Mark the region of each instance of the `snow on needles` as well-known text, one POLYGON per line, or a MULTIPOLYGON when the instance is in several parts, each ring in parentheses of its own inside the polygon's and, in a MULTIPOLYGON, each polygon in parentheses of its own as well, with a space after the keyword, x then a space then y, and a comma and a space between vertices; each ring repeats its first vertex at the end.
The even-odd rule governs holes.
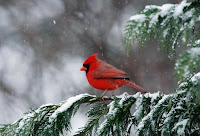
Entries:
MULTIPOLYGON (((17 127, 16 132, 17 134, 19 130, 23 128, 27 121, 31 120, 31 118, 33 118, 35 114, 39 113, 39 109, 38 109, 35 111, 27 114, 20 120, 18 128, 17 127)), ((13 124, 14 124, 17 122, 15 121, 13 124)))
POLYGON ((147 17, 143 14, 140 14, 136 15, 132 16, 131 15, 130 20, 134 20, 138 22, 143 22, 146 18, 147 17))
POLYGON ((160 16, 161 17, 169 16, 169 17, 165 19, 162 24, 163 25, 165 25, 165 20, 166 22, 169 18, 170 17, 174 17, 175 18, 179 17, 187 19, 187 18, 192 17, 194 10, 192 9, 186 13, 183 12, 184 8, 190 5, 192 3, 190 3, 185 0, 178 4, 165 4, 161 6, 151 5, 146 6, 143 12, 141 13, 130 17, 130 21, 134 21, 140 24, 137 25, 141 26, 140 22, 141 23, 144 23, 146 19, 150 21, 150 22, 149 26, 151 27, 152 25, 157 23, 160 16), (154 13, 149 15, 148 13, 152 10, 158 10, 154 13))
POLYGON ((188 51, 191 55, 193 57, 198 57, 196 56, 200 55, 200 47, 196 47, 189 49, 189 51, 188 51))
POLYGON ((160 92, 155 92, 157 93, 151 93, 153 94, 149 93, 144 94, 144 95, 146 98, 149 97, 151 98, 151 103, 154 103, 152 102, 160 96, 160 92))
POLYGON ((82 98, 89 96, 93 96, 91 95, 90 95, 86 93, 84 94, 77 95, 73 97, 71 97, 67 100, 56 110, 54 112, 49 118, 49 122, 51 122, 56 118, 58 114, 67 110, 69 109, 67 108, 69 108, 76 102, 82 98))
POLYGON ((137 131, 138 130, 144 129, 143 128, 145 124, 144 122, 147 120, 152 120, 153 113, 157 110, 157 108, 161 105, 168 99, 172 96, 170 95, 164 95, 161 100, 160 99, 158 103, 155 107, 154 105, 154 109, 151 110, 150 113, 147 114, 141 121, 138 125, 137 127, 137 131))
MULTIPOLYGON (((55 118, 56 120, 56 118, 58 114, 67 110, 76 102, 81 99, 87 97, 95 97, 94 95, 90 95, 86 93, 84 94, 77 95, 73 97, 71 97, 67 100, 61 103, 61 106, 55 110, 49 118, 49 122, 51 123, 55 118)), ((29 121, 32 120, 36 121, 38 119, 33 117, 37 116, 35 115, 41 113, 41 111, 42 111, 44 107, 48 106, 52 106, 54 104, 46 104, 41 106, 37 109, 38 110, 32 111, 31 112, 26 114, 19 122, 19 124, 16 130, 15 129, 16 134, 17 132, 18 134, 21 129, 24 129, 24 126, 27 126, 29 121)), ((14 124, 18 121, 16 121, 12 124, 14 124)))
MULTIPOLYGON (((200 39, 199 39, 195 41, 195 44, 200 44, 200 39)), ((200 17, 200 16, 199 15, 199 17, 200 17)))
MULTIPOLYGON (((117 110, 114 106, 114 101, 113 101, 107 106, 111 107, 109 109, 109 111, 106 116, 106 117, 110 116, 112 118, 117 114, 117 110)), ((109 123, 107 117, 99 127, 97 131, 97 135, 98 134, 102 133, 104 127, 109 123)))
POLYGON ((194 75, 191 79, 192 82, 194 83, 198 81, 199 79, 200 81, 200 72, 198 72, 198 73, 194 75))
POLYGON ((110 123, 109 120, 111 120, 115 118, 116 116, 120 111, 120 107, 122 108, 124 103, 126 100, 127 99, 131 97, 136 99, 139 95, 141 93, 137 93, 134 95, 128 95, 128 93, 124 92, 126 93, 120 94, 122 95, 117 96, 117 98, 121 98, 120 102, 119 100, 119 104, 116 108, 115 103, 116 105, 115 101, 113 101, 107 106, 109 106, 109 110, 106 116, 104 117, 106 117, 102 124, 100 125, 97 131, 97 134, 101 134, 106 126, 106 125, 110 123))
POLYGON ((185 0, 183 1, 179 4, 177 5, 174 11, 174 17, 178 17, 181 13, 182 14, 184 7, 188 6, 192 3, 187 3, 187 1, 185 0))
POLYGON ((133 115, 134 116, 135 116, 138 120, 143 109, 143 105, 142 104, 143 98, 141 93, 139 93, 139 97, 137 99, 135 103, 136 107, 135 105, 135 110, 136 110, 133 115))
POLYGON ((119 101, 119 106, 122 107, 123 106, 123 102, 129 97, 134 97, 132 95, 128 95, 128 93, 126 92, 118 96, 117 97, 117 98, 121 98, 120 103, 119 101))
MULTIPOLYGON (((146 11, 152 9, 159 9, 160 11, 155 14, 157 15, 150 16, 150 21, 151 19, 150 24, 151 24, 155 23, 158 19, 159 16, 163 17, 163 16, 167 15, 174 5, 172 4, 165 4, 161 6, 158 6, 152 5, 146 6, 144 11, 146 11)), ((138 14, 133 16, 132 17, 131 15, 130 20, 133 20, 137 22, 141 22, 145 21, 146 17, 146 15, 142 14, 138 14)))
POLYGON ((177 132, 179 136, 180 136, 184 135, 185 131, 184 133, 185 129, 185 128, 189 119, 185 119, 177 123, 173 129, 171 130, 173 131, 177 129, 177 132))

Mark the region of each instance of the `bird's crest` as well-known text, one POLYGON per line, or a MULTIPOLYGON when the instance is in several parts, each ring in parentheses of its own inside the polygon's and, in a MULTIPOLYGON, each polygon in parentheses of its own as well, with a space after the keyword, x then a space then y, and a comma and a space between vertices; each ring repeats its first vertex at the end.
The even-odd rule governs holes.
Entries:
POLYGON ((88 59, 83 63, 86 64, 90 64, 96 61, 97 59, 98 53, 96 53, 92 55, 88 57, 88 59))

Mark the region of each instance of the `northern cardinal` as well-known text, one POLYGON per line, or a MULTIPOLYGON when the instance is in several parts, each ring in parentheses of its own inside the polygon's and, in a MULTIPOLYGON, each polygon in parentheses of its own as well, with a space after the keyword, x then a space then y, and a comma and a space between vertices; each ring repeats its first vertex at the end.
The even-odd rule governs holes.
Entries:
POLYGON ((92 55, 87 59, 85 61, 83 64, 83 66, 80 70, 80 71, 84 71, 86 72, 86 76, 88 81, 91 86, 97 89, 104 90, 103 94, 101 96, 102 98, 106 91, 116 90, 118 88, 124 85, 128 85, 134 88, 135 88, 143 93, 147 93, 147 91, 141 87, 132 82, 131 81, 127 74, 123 71, 118 69, 111 65, 106 63, 107 62, 102 61, 97 58, 98 54, 97 53, 92 55))

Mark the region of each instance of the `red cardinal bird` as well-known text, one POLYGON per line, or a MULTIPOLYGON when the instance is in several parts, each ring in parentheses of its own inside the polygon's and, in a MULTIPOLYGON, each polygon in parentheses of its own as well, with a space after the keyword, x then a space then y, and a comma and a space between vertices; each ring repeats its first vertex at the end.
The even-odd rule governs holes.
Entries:
POLYGON ((97 89, 104 90, 103 94, 100 96, 102 97, 106 91, 116 90, 118 88, 124 85, 128 85, 134 88, 135 88, 143 93, 147 93, 147 91, 141 87, 132 82, 131 81, 127 74, 123 71, 118 69, 111 65, 106 63, 107 62, 102 61, 97 58, 98 54, 93 54, 83 63, 83 67, 79 70, 82 71, 86 71, 86 76, 88 81, 91 86, 97 89))

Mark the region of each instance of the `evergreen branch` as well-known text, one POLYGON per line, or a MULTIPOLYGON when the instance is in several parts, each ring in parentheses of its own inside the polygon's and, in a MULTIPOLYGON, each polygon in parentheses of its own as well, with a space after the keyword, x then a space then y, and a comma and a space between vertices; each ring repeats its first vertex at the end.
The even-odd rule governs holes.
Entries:
MULTIPOLYGON (((200 92, 200 73, 198 73, 186 82, 189 84, 180 85, 179 90, 178 92, 170 95, 161 95, 162 97, 147 115, 143 116, 142 119, 137 126, 137 135, 189 135, 193 134, 197 135, 200 134, 200 130, 195 128, 200 125, 200 117, 198 116, 200 112, 198 109, 200 106, 200 101, 196 98, 199 96, 200 92), (195 120, 195 122, 191 122, 195 120)), ((144 102, 140 102, 141 105, 145 104, 144 102)), ((144 96, 143 99, 145 98, 144 96)))
POLYGON ((136 95, 131 96, 126 93, 125 93, 120 96, 116 97, 114 97, 114 99, 109 105, 109 112, 108 112, 104 121, 99 127, 97 131, 97 135, 129 135, 127 130, 128 126, 131 122, 130 117, 131 117, 130 110, 131 106, 133 105, 136 100, 136 95))
MULTIPOLYGON (((44 105, 39 108, 36 110, 30 110, 24 117, 20 119, 16 122, 12 124, 6 125, 1 125, 0 130, 2 136, 7 135, 15 135, 19 136, 24 135, 40 135, 38 134, 45 135, 58 135, 63 133, 63 128, 67 131, 69 131, 71 127, 70 121, 72 117, 76 112, 81 104, 88 101, 89 102, 96 100, 97 101, 101 101, 101 98, 99 97, 94 96, 86 94, 82 94, 74 97, 69 98, 68 100, 61 103, 62 104, 54 105, 44 105)), ((108 100, 109 98, 105 99, 108 100)))
POLYGON ((189 49, 179 56, 179 57, 175 65, 175 72, 179 81, 180 81, 179 83, 185 82, 184 81, 188 78, 194 75, 196 71, 199 71, 200 69, 200 41, 199 43, 199 47, 194 47, 189 49))
POLYGON ((180 121, 173 127, 172 132, 176 132, 179 131, 178 135, 179 133, 179 135, 183 135, 186 133, 184 132, 187 125, 189 121, 189 119, 184 119, 180 121))
POLYGON ((109 109, 106 104, 98 104, 96 105, 90 109, 87 113, 88 117, 91 117, 85 126, 85 127, 80 130, 79 131, 76 135, 77 136, 83 136, 92 135, 92 132, 96 133, 96 129, 97 129, 99 125, 98 126, 100 118, 107 113, 109 109))
POLYGON ((169 54, 169 58, 175 54, 175 50, 178 45, 179 45, 181 41, 184 43, 190 43, 198 39, 199 31, 199 27, 200 19, 199 21, 200 13, 200 2, 198 1, 194 1, 190 3, 184 0, 179 4, 167 4, 160 6, 156 6, 152 5, 150 6, 146 6, 144 10, 139 14, 131 17, 127 24, 125 28, 125 42, 127 53, 131 50, 131 45, 135 43, 136 39, 139 43, 140 47, 141 47, 147 42, 153 39, 157 38, 159 44, 162 50, 166 50, 169 54))
POLYGON ((156 121, 159 120, 164 111, 166 111, 168 101, 170 100, 171 96, 169 95, 164 95, 161 100, 159 100, 158 104, 154 106, 154 108, 145 116, 143 118, 139 123, 137 127, 137 134, 140 135, 148 135, 146 134, 149 133, 151 135, 158 135, 156 131, 152 131, 150 130, 154 130, 155 126, 154 120, 155 121, 156 121), (145 129, 147 130, 145 134, 145 129), (155 119, 156 117, 156 120, 155 119))
POLYGON ((174 97, 170 100, 171 106, 169 112, 167 110, 166 115, 166 117, 164 117, 164 121, 163 122, 161 134, 164 135, 168 135, 173 131, 171 131, 174 126, 174 122, 179 122, 177 121, 181 118, 185 118, 185 114, 186 115, 188 114, 187 109, 185 105, 185 99, 181 99, 185 97, 187 93, 185 92, 187 91, 183 91, 179 93, 174 97), (177 116, 174 116, 175 115, 177 116))
POLYGON ((199 110, 198 110, 200 103, 199 96, 200 98, 200 73, 194 74, 200 70, 200 59, 199 52, 200 43, 199 38, 200 34, 199 30, 200 24, 199 25, 200 11, 200 1, 194 1, 190 3, 183 0, 180 4, 166 4, 162 6, 148 6, 139 14, 131 17, 127 24, 125 28, 125 39, 127 54, 131 48, 131 44, 135 43, 135 41, 139 42, 140 48, 148 41, 157 38, 157 39, 162 50, 166 50, 169 54, 169 58, 175 54, 177 46, 179 46, 180 42, 186 43, 189 49, 179 57, 176 63, 175 70, 177 76, 180 84, 177 92, 168 96, 158 94, 156 99, 152 100, 153 97, 147 95, 151 95, 149 94, 142 95, 136 99, 136 110, 133 116, 137 121, 131 124, 136 124, 137 135, 200 135, 200 128, 199 130, 200 123, 199 110))
POLYGON ((100 102, 112 100, 114 99, 110 97, 102 97, 104 98, 100 97, 94 97, 96 98, 88 101, 84 101, 83 103, 89 103, 90 104, 96 102, 100 102))

